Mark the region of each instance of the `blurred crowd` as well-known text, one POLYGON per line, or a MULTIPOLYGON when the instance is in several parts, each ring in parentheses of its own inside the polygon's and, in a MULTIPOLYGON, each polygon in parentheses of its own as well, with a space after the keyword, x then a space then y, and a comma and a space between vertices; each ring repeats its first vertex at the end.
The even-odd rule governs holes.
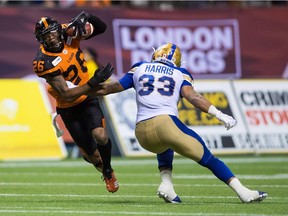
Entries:
POLYGON ((214 0, 202 1, 177 1, 173 0, 168 1, 142 0, 119 1, 107 0, 30 0, 32 1, 22 0, 18 1, 12 0, 0 0, 0 6, 4 7, 7 6, 26 6, 33 7, 31 6, 46 7, 51 7, 49 8, 58 7, 64 8, 75 7, 93 7, 97 8, 110 7, 120 7, 143 8, 150 8, 164 10, 171 10, 181 8, 194 8, 199 9, 203 8, 236 7, 259 7, 282 6, 288 6, 288 1, 251 1, 218 1, 214 0))

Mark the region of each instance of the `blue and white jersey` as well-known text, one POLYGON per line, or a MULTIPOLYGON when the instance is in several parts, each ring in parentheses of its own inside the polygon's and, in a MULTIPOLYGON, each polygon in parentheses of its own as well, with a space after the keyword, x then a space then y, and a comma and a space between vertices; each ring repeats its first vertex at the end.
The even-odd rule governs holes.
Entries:
POLYGON ((137 110, 138 108, 136 123, 153 117, 158 115, 162 115, 164 114, 178 116, 178 112, 177 105, 179 100, 181 96, 181 88, 185 85, 193 85, 193 78, 189 72, 185 68, 181 68, 168 65, 158 62, 140 62, 133 65, 130 71, 123 77, 119 81, 124 89, 135 88, 136 94, 137 110))

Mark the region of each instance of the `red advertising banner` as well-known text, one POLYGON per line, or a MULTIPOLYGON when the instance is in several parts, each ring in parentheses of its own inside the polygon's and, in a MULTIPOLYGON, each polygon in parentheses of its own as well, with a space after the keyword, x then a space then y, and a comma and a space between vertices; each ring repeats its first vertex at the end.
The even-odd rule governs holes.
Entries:
POLYGON ((212 78, 216 76, 223 77, 237 78, 241 77, 241 60, 240 51, 239 28, 237 19, 213 20, 201 20, 197 21, 191 20, 184 20, 180 21, 170 20, 147 20, 115 19, 113 22, 114 35, 118 35, 115 39, 116 65, 120 76, 126 73, 125 68, 128 68, 136 62, 146 60, 150 60, 153 51, 152 47, 156 48, 161 44, 169 42, 176 43, 182 52, 182 65, 199 78, 212 78), (126 55, 130 56, 130 62, 121 57, 126 55))
MULTIPOLYGON (((99 61, 103 63, 110 62, 116 66, 115 76, 119 77, 129 70, 132 63, 141 59, 150 60, 152 49, 164 42, 173 41, 183 50, 183 66, 187 68, 196 79, 209 78, 215 79, 222 78, 288 78, 288 39, 288 30, 287 26, 288 12, 288 7, 272 7, 270 8, 254 8, 204 9, 199 10, 187 9, 169 11, 169 15, 164 11, 117 8, 93 9, 89 8, 85 10, 98 16, 106 22, 108 27, 105 33, 87 41, 82 41, 82 48, 90 47, 96 50, 99 56, 99 61)), ((33 34, 34 23, 44 16, 51 16, 59 20, 63 23, 67 23, 84 9, 71 9, 11 8, 2 7, 0 11, 0 24, 1 28, 0 41, 0 78, 18 78, 33 75, 32 63, 39 46, 33 34)))

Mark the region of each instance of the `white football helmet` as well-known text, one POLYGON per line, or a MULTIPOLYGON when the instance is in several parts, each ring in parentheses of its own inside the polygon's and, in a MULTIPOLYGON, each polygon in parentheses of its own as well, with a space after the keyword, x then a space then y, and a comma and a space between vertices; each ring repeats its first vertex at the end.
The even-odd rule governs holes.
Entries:
POLYGON ((171 43, 168 43, 164 44, 159 47, 153 52, 151 62, 158 61, 165 63, 171 64, 171 63, 175 66, 180 67, 181 65, 181 52, 179 48, 175 44, 171 43))

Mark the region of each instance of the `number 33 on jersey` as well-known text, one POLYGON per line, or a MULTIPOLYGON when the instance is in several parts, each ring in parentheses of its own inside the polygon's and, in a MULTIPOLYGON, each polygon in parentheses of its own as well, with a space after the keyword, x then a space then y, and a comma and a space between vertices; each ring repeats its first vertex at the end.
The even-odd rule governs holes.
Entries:
POLYGON ((184 68, 180 68, 175 66, 167 65, 156 61, 154 62, 140 62, 133 65, 131 70, 119 81, 124 89, 134 87, 137 92, 138 112, 138 117, 137 122, 155 115, 162 114, 164 109, 167 114, 167 109, 169 109, 169 114, 173 115, 177 115, 177 104, 180 98, 181 93, 181 89, 183 85, 193 85, 193 78, 189 72, 184 68), (151 113, 151 108, 154 111, 151 113), (145 109, 146 106, 149 109, 145 109), (147 110, 150 110, 148 113, 147 110))

